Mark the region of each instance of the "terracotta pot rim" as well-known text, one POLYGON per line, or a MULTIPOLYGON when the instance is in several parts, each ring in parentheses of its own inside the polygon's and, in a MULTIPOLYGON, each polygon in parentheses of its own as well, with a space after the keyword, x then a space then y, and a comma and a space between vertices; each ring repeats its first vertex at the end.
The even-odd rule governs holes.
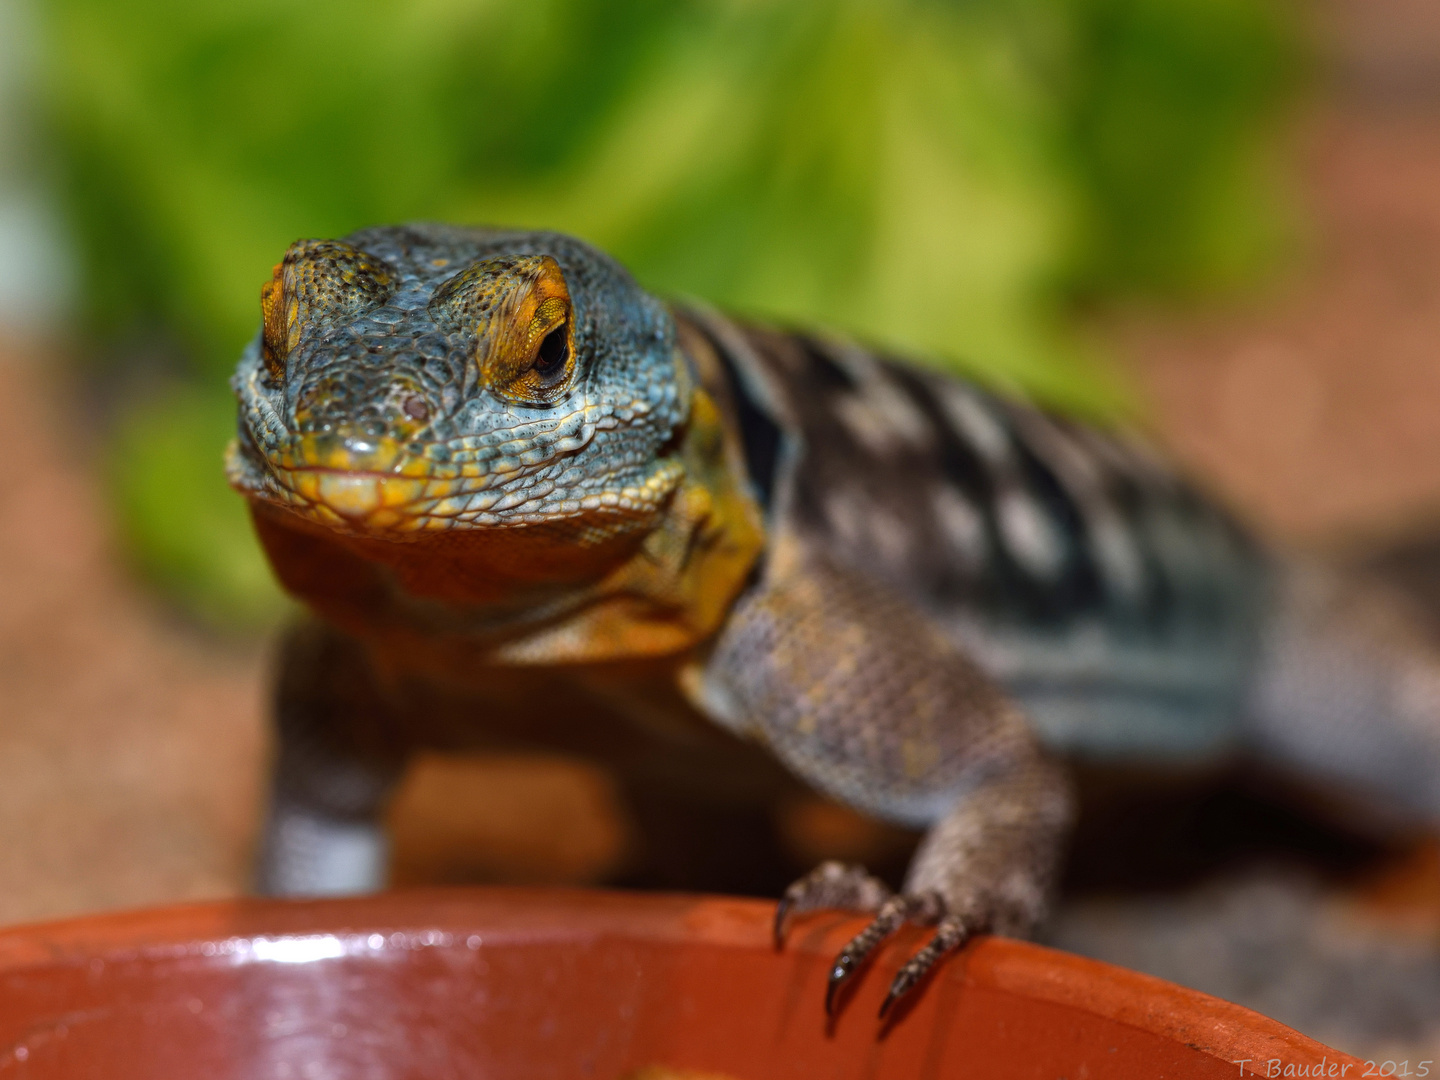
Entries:
MULTIPOLYGON (((232 899, 92 915, 0 929, 0 976, 31 968, 144 955, 194 955, 211 943, 324 935, 342 938, 379 934, 410 949, 480 937, 488 944, 520 945, 603 938, 664 943, 689 943, 771 952, 772 901, 703 895, 626 892, 612 890, 499 886, 405 890, 360 898, 305 900, 232 899)), ((1247 1008, 1136 971, 1023 941, 986 936, 949 958, 936 978, 1081 1010, 1182 1044, 1227 1063, 1250 1059, 1258 1070, 1268 1060, 1360 1062, 1247 1008)), ((792 921, 785 951, 830 958, 864 923, 863 918, 839 913, 818 913, 792 921)), ((923 928, 906 928, 891 941, 876 966, 895 967, 926 940, 923 928)))

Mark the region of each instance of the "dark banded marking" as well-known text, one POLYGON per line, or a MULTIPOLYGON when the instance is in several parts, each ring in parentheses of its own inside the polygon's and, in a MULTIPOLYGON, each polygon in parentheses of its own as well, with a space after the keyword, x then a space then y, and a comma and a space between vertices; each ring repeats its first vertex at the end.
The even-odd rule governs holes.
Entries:
POLYGON ((861 387, 850 371, 831 357, 817 340, 801 334, 795 334, 793 339, 804 357, 809 378, 815 391, 848 392, 853 393, 861 387))
POLYGON ((1099 609, 1103 596, 1085 537, 1081 515, 1066 488, 1047 465, 1019 437, 997 401, 973 387, 944 386, 936 376, 891 363, 889 373, 908 393, 936 430, 936 463, 940 482, 955 487, 983 515, 990 558, 982 575, 949 582, 944 598, 970 598, 999 613, 1015 614, 1025 621, 1070 618, 1099 609), (1044 542, 1055 545, 1053 569, 1043 573, 1035 558, 1025 559, 1015 532, 1021 523, 1004 521, 1005 513, 1039 513, 1039 525, 1051 534, 1044 542), (966 394, 966 409, 983 411, 983 421, 994 429, 983 432, 984 445, 976 445, 976 430, 964 431, 940 395, 966 394))
MULTIPOLYGON (((719 331, 708 335, 736 374, 737 405, 770 419, 770 453, 746 457, 768 492, 788 482, 788 521, 826 536, 837 556, 900 587, 939 614, 967 612, 998 632, 1054 636, 1080 624, 1101 627, 1108 639, 1155 645, 1227 632, 1248 615, 1234 592, 1249 554, 1232 525, 1143 449, 968 384, 824 339, 730 326, 747 349, 726 348, 719 331), (791 469, 774 449, 791 437, 799 451, 787 482, 781 471, 791 469), (763 383, 771 399, 743 392, 753 382, 763 383)), ((748 444, 756 443, 756 420, 736 416, 748 444)))
POLYGON ((763 510, 768 514, 772 504, 782 444, 783 434, 778 424, 760 404, 726 342, 716 335, 702 322, 696 322, 697 327, 712 347, 718 358, 727 383, 729 401, 733 408, 742 443, 747 472, 763 510))
POLYGON ((1021 403, 1000 402, 1010 427, 1027 457, 1044 464, 1045 473, 1065 491, 1079 542, 1088 553, 1098 601, 1116 626, 1147 633, 1159 631, 1176 612, 1170 575, 1143 524, 1145 517, 1174 494, 1165 476, 1161 485, 1145 484, 1127 446, 1021 403), (1107 560, 1133 559, 1133 567, 1106 569, 1107 560), (1126 550, 1107 553, 1101 547, 1107 542, 1126 550))
POLYGON ((1037 498, 1052 525, 1061 535, 1063 564, 1054 582, 1054 602, 1059 608, 1075 612, 1096 610, 1103 606, 1107 597, 1091 546, 1091 539, 1078 500, 1060 478, 1023 438, 1012 427, 1011 432, 1018 454, 1025 485, 1037 498))

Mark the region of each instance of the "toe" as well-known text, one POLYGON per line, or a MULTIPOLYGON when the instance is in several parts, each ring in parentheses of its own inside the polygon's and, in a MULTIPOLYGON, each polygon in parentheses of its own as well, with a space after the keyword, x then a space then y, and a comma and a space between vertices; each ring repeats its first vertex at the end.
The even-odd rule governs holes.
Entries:
POLYGON ((835 960, 827 985, 825 1004, 827 1014, 833 1015, 840 991, 858 972, 873 954, 878 945, 902 926, 912 914, 914 906, 913 900, 905 896, 894 896, 884 903, 874 919, 844 947, 835 960))
POLYGON ((895 977, 880 1010, 880 1017, 884 1018, 896 1002, 905 997, 926 977, 947 954, 957 949, 973 936, 974 930, 967 926, 965 921, 957 917, 949 917, 941 920, 932 939, 902 967, 895 977))
POLYGON ((860 911, 877 911, 893 895, 888 886, 861 867, 832 861, 824 863, 788 887, 777 907, 773 929, 776 947, 783 945, 784 928, 788 915, 828 909, 860 911))

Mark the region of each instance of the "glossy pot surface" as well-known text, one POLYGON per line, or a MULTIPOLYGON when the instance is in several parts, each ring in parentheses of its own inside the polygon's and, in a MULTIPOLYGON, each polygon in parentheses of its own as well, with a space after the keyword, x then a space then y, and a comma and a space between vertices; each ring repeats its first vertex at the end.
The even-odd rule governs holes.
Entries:
POLYGON ((918 994, 884 1023, 876 1015, 894 971, 924 941, 924 930, 907 928, 885 947, 832 1023, 822 1009, 828 962, 863 921, 834 913, 795 919, 783 952, 769 940, 773 905, 761 901, 595 891, 497 888, 394 893, 360 899, 310 902, 236 901, 102 916, 0 931, 0 1074, 36 1078, 294 1078, 300 1080, 619 1078, 701 1074, 742 1080, 1114 1077, 1360 1076, 1360 1064, 1254 1012, 1143 975, 1025 943, 985 937, 954 955, 918 994))

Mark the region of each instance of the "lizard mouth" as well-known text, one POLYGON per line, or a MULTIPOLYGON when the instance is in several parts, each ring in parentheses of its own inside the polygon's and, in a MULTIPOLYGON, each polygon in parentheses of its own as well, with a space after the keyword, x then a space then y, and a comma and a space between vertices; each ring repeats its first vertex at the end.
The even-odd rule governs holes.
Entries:
POLYGON ((409 532, 452 527, 472 496, 487 487, 490 479, 410 453, 395 439, 331 432, 298 436, 277 453, 264 455, 265 490, 259 493, 312 520, 331 527, 370 533, 409 532))
POLYGON ((407 510, 420 509, 414 505, 423 500, 430 485, 424 479, 366 471, 353 471, 303 466, 290 470, 276 470, 277 479, 317 511, 322 509, 349 521, 380 528, 397 526, 407 515, 407 510))
POLYGON ((619 426, 603 407, 578 409, 570 415, 471 436, 419 443, 390 434, 371 435, 345 424, 322 432, 289 430, 277 411, 258 393, 244 394, 242 400, 250 404, 254 419, 228 447, 226 471, 230 484, 249 498, 280 507, 312 523, 340 533, 401 540, 441 531, 539 526, 576 518, 649 520, 671 496, 685 474, 682 464, 667 457, 622 484, 566 487, 562 471, 599 430, 619 426))

